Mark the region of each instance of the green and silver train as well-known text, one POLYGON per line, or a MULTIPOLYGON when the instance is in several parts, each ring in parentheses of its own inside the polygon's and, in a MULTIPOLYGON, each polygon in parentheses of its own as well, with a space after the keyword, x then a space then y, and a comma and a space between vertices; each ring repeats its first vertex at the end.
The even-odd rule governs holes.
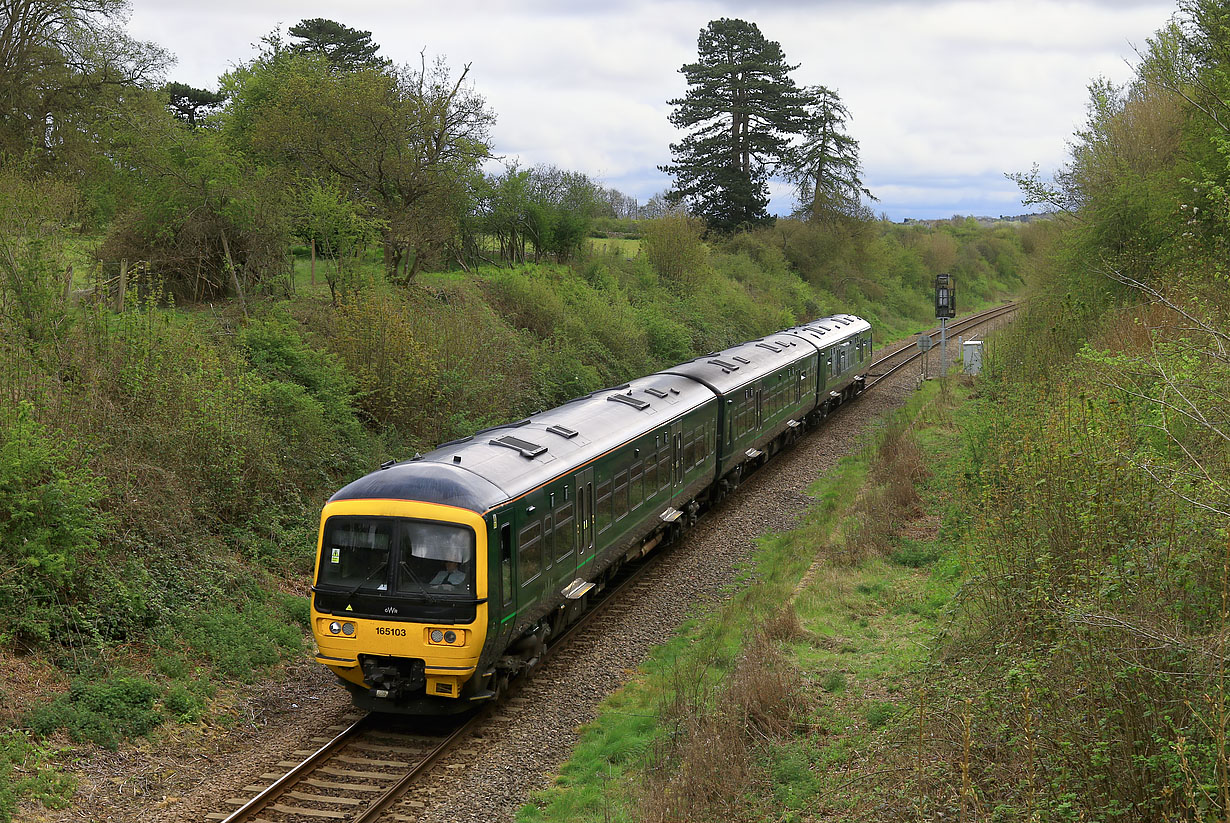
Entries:
POLYGON ((536 664, 548 640, 584 611, 590 597, 608 583, 621 565, 680 535, 703 509, 737 486, 743 476, 862 389, 873 349, 871 324, 852 315, 837 315, 778 332, 573 401, 515 423, 486 430, 407 461, 387 465, 334 493, 322 511, 311 615, 319 662, 337 673, 360 707, 378 711, 426 714, 457 713, 498 695, 510 679, 536 664))

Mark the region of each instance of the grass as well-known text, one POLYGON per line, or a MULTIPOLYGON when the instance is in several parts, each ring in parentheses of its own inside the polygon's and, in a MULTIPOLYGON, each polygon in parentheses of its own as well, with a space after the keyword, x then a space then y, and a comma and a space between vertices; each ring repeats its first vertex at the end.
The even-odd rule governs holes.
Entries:
MULTIPOLYGON (((34 302, 0 301, 0 381, 9 390, 0 421, 29 405, 30 431, 3 462, 14 512, 59 511, 13 521, 58 525, 5 542, 25 560, 0 583, 0 645, 27 661, 38 655, 59 671, 63 699, 47 693, 15 699, 5 719, 28 716, 45 703, 39 728, 115 746, 141 734, 154 717, 189 723, 227 713, 215 696, 265 675, 277 662, 302 657, 303 602, 276 595, 299 585, 310 570, 310 539, 320 498, 367 468, 580 395, 806 319, 842 310, 894 318, 892 328, 911 326, 927 307, 898 227, 870 227, 868 270, 889 272, 881 286, 829 264, 832 248, 819 248, 808 265, 795 253, 821 230, 795 227, 792 239, 768 233, 714 243, 673 277, 639 253, 639 241, 622 238, 573 263, 421 273, 411 289, 386 282, 379 248, 362 256, 335 306, 327 277, 335 262, 319 257, 313 286, 306 248, 286 253, 284 269, 249 289, 247 304, 172 305, 158 278, 139 273, 121 314, 87 300, 63 303, 63 272, 71 260, 77 285, 88 286, 92 243, 73 236, 17 274, 32 277, 34 302), (72 682, 122 675, 151 683, 153 703, 140 688, 95 693, 72 682), (76 478, 97 478, 97 493, 77 499, 60 488, 86 489, 76 478), (889 252, 905 254, 905 267, 878 266, 889 252), (876 291, 901 296, 893 306, 877 304, 876 291)), ((704 647, 721 662, 706 675, 706 688, 737 711, 752 710, 722 684, 728 673, 754 691, 753 667, 728 622, 704 647)), ((785 539, 767 538, 761 561, 741 581, 771 621, 764 579, 798 579, 808 563, 785 539)), ((653 741, 617 734, 602 757, 622 765, 653 755, 653 741)), ((830 508, 852 491, 826 488, 830 508)), ((826 681, 836 694, 851 687, 830 676, 826 681)), ((853 240, 841 254, 856 263, 853 240)), ((904 614, 934 613, 925 603, 904 614)))
POLYGON ((589 247, 594 253, 611 254, 617 253, 629 258, 635 257, 640 253, 641 239, 619 238, 588 238, 589 247))
MULTIPOLYGON (((720 818, 719 808, 738 807, 755 819, 794 820, 826 810, 841 813, 854 805, 844 783, 868 767, 860 753, 895 733, 895 724, 912 706, 913 675, 927 660, 931 643, 948 619, 945 610, 961 577, 939 535, 911 540, 910 563, 879 555, 848 563, 848 554, 830 551, 852 526, 848 515, 875 472, 876 448, 843 459, 831 476, 819 479, 810 491, 816 502, 798 529, 761 538, 754 563, 738 575, 746 581, 723 606, 684 625, 673 639, 654 650, 635 679, 601 705, 597 719, 582 731, 581 740, 553 787, 536 795, 516 816, 520 822, 610 819, 720 818), (735 704, 745 719, 767 711, 782 694, 798 697, 785 726, 740 748, 729 739, 740 734, 738 727, 721 725, 735 704), (782 679, 770 687, 747 684, 749 658, 755 677, 779 672, 782 679), (742 782, 714 804, 715 786, 731 782, 742 767, 742 782), (681 729, 705 744, 671 748, 681 729), (721 753, 698 763, 700 751, 721 753), (661 774, 686 775, 663 782, 661 774), (717 727, 726 737, 710 734, 717 727)), ((913 398, 902 419, 925 419, 939 400, 931 386, 913 398)), ((943 430, 929 435, 930 446, 940 451, 950 448, 957 434, 941 423, 943 430)), ((934 503, 941 498, 943 472, 926 490, 934 503)))

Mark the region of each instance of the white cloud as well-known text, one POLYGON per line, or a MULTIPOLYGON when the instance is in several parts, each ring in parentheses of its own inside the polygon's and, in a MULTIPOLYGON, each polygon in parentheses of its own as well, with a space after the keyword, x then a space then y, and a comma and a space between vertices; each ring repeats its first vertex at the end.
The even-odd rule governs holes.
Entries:
MULTIPOLYGON (((385 54, 398 62, 417 62, 420 50, 445 56, 454 68, 470 62, 473 82, 497 114, 496 150, 529 164, 550 163, 591 173, 643 200, 670 183, 654 166, 669 161, 668 144, 680 136, 667 122, 667 100, 685 91, 679 66, 696 58, 696 34, 710 20, 729 15, 755 21, 768 38, 780 41, 800 83, 837 88, 852 114, 851 133, 860 141, 867 180, 891 217, 932 217, 974 212, 976 206, 1004 202, 1013 188, 1001 173, 1028 169, 1035 162, 1050 170, 1063 163, 1066 141, 1083 119, 1086 83, 1099 74, 1120 82, 1129 78, 1132 49, 1168 21, 1174 6, 1160 0, 1010 0, 883 2, 827 0, 765 0, 757 3, 711 0, 585 2, 546 0, 518 3, 476 0, 462 4, 352 0, 343 8, 317 0, 218 0, 207 8, 169 0, 133 0, 132 34, 161 43, 181 58, 172 78, 209 87, 223 71, 255 54, 251 46, 276 26, 320 15, 371 32, 385 54)), ((790 199, 776 187, 774 208, 787 209, 790 199)))

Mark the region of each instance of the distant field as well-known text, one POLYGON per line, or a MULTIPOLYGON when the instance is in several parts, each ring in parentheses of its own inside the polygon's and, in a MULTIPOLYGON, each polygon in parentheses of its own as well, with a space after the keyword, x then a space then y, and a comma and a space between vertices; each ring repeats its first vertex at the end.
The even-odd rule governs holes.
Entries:
POLYGON ((639 254, 641 241, 637 239, 615 238, 589 238, 588 241, 592 250, 596 252, 612 252, 617 251, 627 257, 634 257, 639 254))

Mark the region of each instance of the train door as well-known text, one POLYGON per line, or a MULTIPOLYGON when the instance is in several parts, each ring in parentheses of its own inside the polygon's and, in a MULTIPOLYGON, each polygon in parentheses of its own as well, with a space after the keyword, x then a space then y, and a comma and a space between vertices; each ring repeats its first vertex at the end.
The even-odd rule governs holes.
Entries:
POLYGON ((593 470, 592 465, 578 473, 576 481, 576 531, 577 565, 579 570, 591 559, 594 548, 594 493, 593 470))
POLYGON ((756 385, 754 398, 755 408, 755 429, 760 430, 764 424, 764 386, 763 381, 756 385))

